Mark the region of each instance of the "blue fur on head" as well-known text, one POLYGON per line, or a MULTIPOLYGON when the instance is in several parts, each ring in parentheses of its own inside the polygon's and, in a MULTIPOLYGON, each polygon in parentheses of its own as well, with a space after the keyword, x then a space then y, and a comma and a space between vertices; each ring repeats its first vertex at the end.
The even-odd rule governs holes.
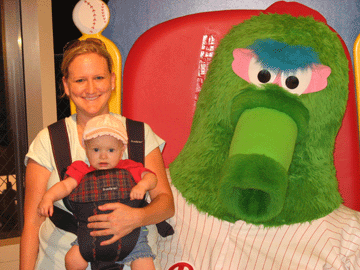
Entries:
POLYGON ((251 45, 247 47, 250 49, 257 55, 260 62, 264 67, 276 72, 280 70, 285 71, 294 71, 300 68, 304 69, 308 67, 314 63, 320 63, 318 55, 311 47, 307 47, 299 45, 293 46, 289 45, 285 43, 276 41, 272 39, 261 39, 256 41, 251 45))

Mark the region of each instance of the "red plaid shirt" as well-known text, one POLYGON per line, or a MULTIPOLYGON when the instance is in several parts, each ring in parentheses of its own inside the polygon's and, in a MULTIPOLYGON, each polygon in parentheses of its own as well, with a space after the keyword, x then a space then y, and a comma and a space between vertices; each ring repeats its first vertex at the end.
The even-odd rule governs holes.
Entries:
MULTIPOLYGON (((124 159, 126 160, 120 160, 116 167, 116 168, 121 169, 125 169, 129 171, 132 175, 136 183, 137 183, 141 180, 141 176, 143 172, 149 172, 153 173, 152 171, 145 168, 142 164, 129 159, 124 159)), ((75 179, 78 183, 79 184, 82 178, 88 173, 96 170, 93 166, 88 166, 85 162, 81 161, 74 161, 67 169, 67 170, 65 178, 69 176, 75 179)))

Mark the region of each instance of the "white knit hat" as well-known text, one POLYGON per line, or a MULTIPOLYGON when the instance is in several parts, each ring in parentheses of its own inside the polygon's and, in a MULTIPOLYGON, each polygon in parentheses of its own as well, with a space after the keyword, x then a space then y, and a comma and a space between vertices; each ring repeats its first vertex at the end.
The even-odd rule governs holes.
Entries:
POLYGON ((86 125, 83 134, 83 142, 95 138, 99 136, 107 135, 112 136, 119 140, 123 142, 124 146, 128 143, 128 139, 126 130, 121 120, 109 114, 105 114, 103 115, 97 116, 89 120, 86 125))

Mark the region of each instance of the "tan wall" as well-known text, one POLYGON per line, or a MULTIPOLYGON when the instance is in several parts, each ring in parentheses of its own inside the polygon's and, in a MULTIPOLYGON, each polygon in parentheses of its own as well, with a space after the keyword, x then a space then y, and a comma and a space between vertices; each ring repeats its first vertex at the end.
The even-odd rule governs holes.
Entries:
POLYGON ((22 15, 24 55, 24 69, 26 96, 28 132, 28 139, 30 143, 39 131, 43 128, 56 121, 56 91, 54 59, 52 22, 51 4, 51 0, 21 0, 22 15))
POLYGON ((18 269, 19 267, 19 246, 20 238, 12 238, 14 239, 0 240, 0 269, 18 269))
MULTIPOLYGON (((24 51, 24 69, 27 109, 27 117, 29 142, 31 142, 38 132, 44 127, 56 121, 56 98, 53 43, 51 0, 21 0, 22 24, 22 30, 23 38, 22 42, 24 51)), ((18 269, 19 265, 19 248, 20 238, 0 240, 0 269, 18 269)))

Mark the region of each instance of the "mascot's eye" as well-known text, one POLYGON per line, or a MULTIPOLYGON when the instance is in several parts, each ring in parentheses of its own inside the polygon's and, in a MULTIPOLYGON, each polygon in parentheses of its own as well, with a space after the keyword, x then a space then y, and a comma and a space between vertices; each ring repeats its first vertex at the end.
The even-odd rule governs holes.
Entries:
POLYGON ((272 71, 265 68, 259 63, 255 57, 250 60, 249 69, 249 79, 250 83, 252 83, 258 86, 259 86, 266 83, 273 83, 276 77, 276 74, 272 71))
POLYGON ((271 79, 271 74, 268 70, 264 69, 259 72, 257 78, 258 76, 258 81, 262 83, 268 83, 271 79))
POLYGON ((294 89, 298 87, 299 85, 299 81, 297 77, 293 76, 289 76, 285 81, 285 84, 288 89, 294 89))
POLYGON ((306 90, 310 83, 312 74, 311 68, 306 68, 308 69, 299 69, 294 72, 289 73, 283 72, 281 75, 281 86, 285 89, 292 93, 300 95, 306 90))

